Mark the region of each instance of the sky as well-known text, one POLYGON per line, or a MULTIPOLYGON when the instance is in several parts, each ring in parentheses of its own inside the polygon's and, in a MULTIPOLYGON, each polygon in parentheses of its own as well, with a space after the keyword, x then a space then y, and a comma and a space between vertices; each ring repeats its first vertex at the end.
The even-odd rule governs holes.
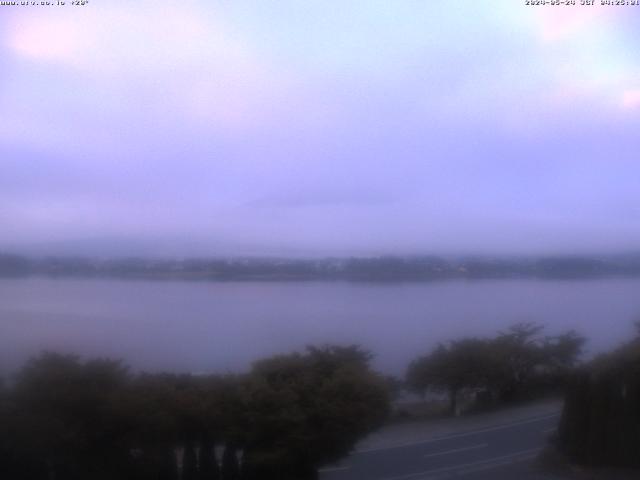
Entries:
POLYGON ((529 254, 637 251, 640 244, 640 54, 640 7, 528 6, 518 0, 459 0, 451 3, 414 0, 147 1, 91 0, 86 6, 0 6, 0 250, 39 254, 136 255, 273 255, 298 256, 460 253, 529 254))

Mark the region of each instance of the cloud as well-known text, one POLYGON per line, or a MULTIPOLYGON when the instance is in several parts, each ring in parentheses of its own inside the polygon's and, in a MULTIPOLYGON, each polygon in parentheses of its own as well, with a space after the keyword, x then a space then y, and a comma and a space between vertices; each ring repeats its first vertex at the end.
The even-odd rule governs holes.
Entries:
MULTIPOLYGON (((7 22, 5 46, 18 62, 14 68, 28 78, 26 82, 14 76, 12 98, 5 101, 14 107, 14 116, 25 122, 26 143, 44 141, 33 138, 28 132, 38 130, 53 117, 64 117, 75 110, 94 116, 92 122, 102 123, 102 136, 107 135, 107 143, 136 143, 146 136, 134 131, 132 139, 122 138, 122 117, 141 126, 151 122, 161 138, 174 129, 176 121, 199 128, 232 134, 258 128, 276 108, 285 91, 294 93, 285 71, 272 67, 233 27, 220 12, 193 2, 182 2, 178 5, 144 1, 133 4, 102 4, 69 12, 68 9, 12 15, 7 22), (33 82, 35 70, 46 73, 47 82, 33 82), (39 96, 46 96, 36 109, 32 99, 35 87, 39 96)), ((69 124, 67 118, 58 118, 61 125, 69 124)))
POLYGON ((596 28, 602 28, 602 25, 607 22, 613 13, 611 9, 598 5, 588 6, 564 7, 554 8, 540 8, 535 12, 539 26, 539 33, 542 40, 547 43, 566 40, 570 38, 596 28))
POLYGON ((160 5, 156 2, 140 1, 123 8, 122 4, 102 4, 71 12, 67 9, 61 9, 15 14, 9 19, 7 44, 15 54, 32 60, 55 62, 82 70, 86 73, 102 75, 127 73, 131 75, 160 71, 173 71, 195 66, 205 59, 238 63, 247 61, 247 55, 239 39, 232 37, 219 17, 200 11, 192 2, 186 2, 183 6, 171 5, 160 5))
POLYGON ((548 224, 548 239, 562 222, 591 230, 607 226, 606 214, 635 196, 629 179, 637 178, 633 122, 640 106, 640 62, 619 26, 623 16, 598 9, 527 8, 512 1, 463 1, 435 7, 420 0, 353 2, 316 1, 181 3, 142 2, 104 2, 82 9, 14 9, 2 18, 0 81, 0 197, 2 221, 25 238, 49 233, 63 239, 91 229, 92 234, 140 233, 201 238, 222 234, 232 247, 241 237, 254 245, 269 243, 339 248, 339 242, 359 247, 441 245, 452 241, 472 245, 487 220, 486 244, 503 242, 492 234, 504 227, 503 239, 529 221, 541 230, 548 224))
POLYGON ((30 18, 15 22, 8 37, 8 45, 12 51, 20 56, 41 61, 59 62, 67 64, 77 63, 82 52, 82 46, 86 47, 86 42, 90 40, 85 38, 77 24, 70 18, 58 18, 54 20, 44 15, 35 15, 30 18))
POLYGON ((640 108, 640 88, 638 89, 632 89, 624 91, 622 95, 622 106, 626 109, 631 109, 635 110, 640 108))

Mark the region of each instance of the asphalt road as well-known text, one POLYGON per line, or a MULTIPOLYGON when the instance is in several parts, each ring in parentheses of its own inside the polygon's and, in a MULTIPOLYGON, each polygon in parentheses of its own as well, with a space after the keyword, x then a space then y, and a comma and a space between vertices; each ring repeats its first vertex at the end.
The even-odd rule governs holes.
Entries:
POLYGON ((536 473, 532 467, 532 462, 547 442, 548 438, 555 429, 560 415, 554 413, 444 436, 437 438, 385 448, 365 450, 354 453, 338 465, 320 471, 320 480, 434 480, 450 478, 457 478, 469 480, 523 480, 552 478, 540 473, 536 473))

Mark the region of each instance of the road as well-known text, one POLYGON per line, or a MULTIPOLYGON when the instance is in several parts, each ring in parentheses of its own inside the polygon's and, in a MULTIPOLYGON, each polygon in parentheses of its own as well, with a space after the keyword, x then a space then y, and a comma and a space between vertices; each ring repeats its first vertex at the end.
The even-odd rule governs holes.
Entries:
POLYGON ((436 480, 450 478, 470 480, 512 480, 547 479, 552 477, 533 471, 531 464, 555 429, 559 418, 559 412, 554 412, 450 434, 438 437, 389 446, 356 451, 340 464, 320 470, 320 480, 436 480))

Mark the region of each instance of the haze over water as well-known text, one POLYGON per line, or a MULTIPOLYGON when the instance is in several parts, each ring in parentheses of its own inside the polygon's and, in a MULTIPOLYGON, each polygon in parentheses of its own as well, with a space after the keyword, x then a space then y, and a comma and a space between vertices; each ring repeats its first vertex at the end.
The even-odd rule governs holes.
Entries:
POLYGON ((300 349, 310 343, 358 343, 376 354, 374 365, 386 373, 402 375, 409 361, 440 342, 464 335, 490 335, 517 321, 533 320, 546 324, 549 335, 573 328, 589 337, 588 349, 591 353, 607 349, 625 340, 632 331, 632 322, 640 313, 640 279, 606 279, 579 281, 525 280, 497 280, 380 284, 337 282, 270 283, 232 282, 227 283, 59 279, 30 278, 17 280, 0 280, 0 366, 12 370, 29 356, 48 349, 122 358, 134 368, 154 371, 164 369, 197 372, 243 371, 258 357, 300 349))

